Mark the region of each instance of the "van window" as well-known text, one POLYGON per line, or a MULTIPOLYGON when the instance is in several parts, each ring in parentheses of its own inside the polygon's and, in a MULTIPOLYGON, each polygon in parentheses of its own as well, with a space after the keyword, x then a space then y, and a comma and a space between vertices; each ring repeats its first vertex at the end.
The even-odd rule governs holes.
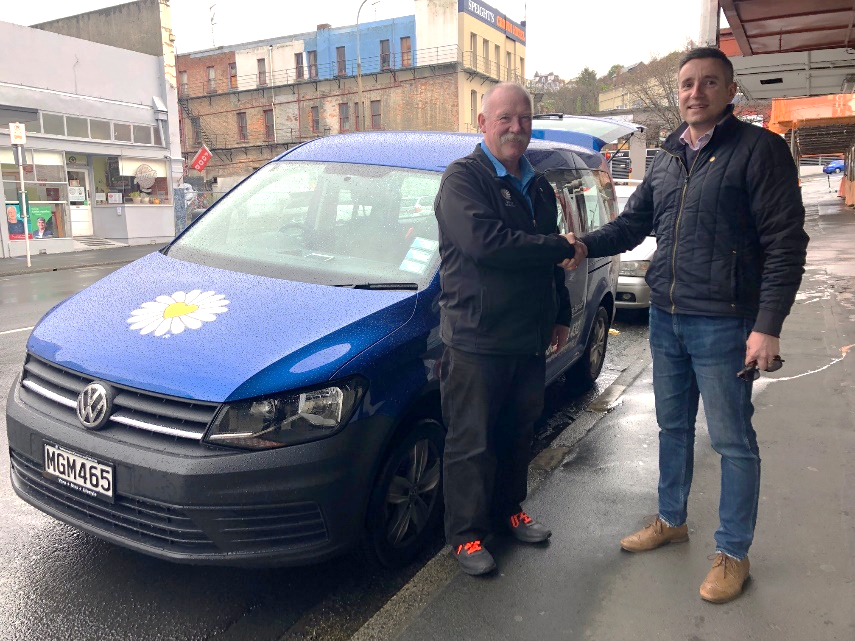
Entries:
POLYGON ((586 170, 567 170, 546 171, 546 176, 554 188, 561 212, 566 221, 565 225, 568 231, 572 231, 577 234, 586 233, 599 228, 615 216, 616 208, 611 180, 606 172, 586 170))
POLYGON ((368 165, 339 163, 274 162, 262 168, 222 199, 170 246, 167 254, 179 259, 241 272, 318 284, 413 282, 420 287, 427 286, 438 265, 438 229, 433 210, 433 203, 442 173, 368 165))

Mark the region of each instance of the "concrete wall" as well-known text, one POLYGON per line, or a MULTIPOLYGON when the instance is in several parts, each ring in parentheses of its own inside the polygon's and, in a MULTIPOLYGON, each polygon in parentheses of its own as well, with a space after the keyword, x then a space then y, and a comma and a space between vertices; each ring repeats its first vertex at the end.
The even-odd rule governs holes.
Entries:
POLYGON ((156 56, 163 56, 163 45, 161 31, 161 0, 137 0, 137 1, 33 25, 33 28, 73 37, 156 56))
POLYGON ((458 55, 458 16, 456 0, 415 0, 416 39, 419 44, 417 64, 422 65, 440 62, 448 62, 449 58, 456 59, 458 55))

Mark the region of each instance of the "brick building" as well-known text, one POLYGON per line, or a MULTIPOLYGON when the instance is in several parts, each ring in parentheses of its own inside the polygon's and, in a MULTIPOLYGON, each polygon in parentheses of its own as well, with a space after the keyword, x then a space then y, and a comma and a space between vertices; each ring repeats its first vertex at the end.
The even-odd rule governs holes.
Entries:
MULTIPOLYGON (((183 155, 188 162, 204 143, 214 154, 202 177, 210 184, 219 183, 218 191, 234 181, 226 178, 244 176, 291 146, 318 136, 368 130, 419 130, 476 131, 481 98, 489 87, 502 79, 523 83, 525 59, 525 24, 515 23, 491 7, 468 0, 415 0, 415 15, 364 23, 357 26, 333 27, 324 23, 313 32, 178 55, 177 66, 183 155)), ((190 168, 189 176, 201 176, 190 168)))

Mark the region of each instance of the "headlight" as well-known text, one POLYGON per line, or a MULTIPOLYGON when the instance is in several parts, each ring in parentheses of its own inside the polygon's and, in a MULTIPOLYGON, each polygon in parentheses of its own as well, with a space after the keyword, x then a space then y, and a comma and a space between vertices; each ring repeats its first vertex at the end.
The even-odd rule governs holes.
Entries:
POLYGON ((367 386, 365 379, 357 377, 320 389, 313 389, 225 404, 218 413, 205 439, 209 443, 251 449, 268 449, 312 441, 330 436, 340 430, 349 421, 367 386))
POLYGON ((650 261, 627 261, 625 262, 621 261, 619 275, 624 276, 644 277, 646 274, 650 264, 650 261))

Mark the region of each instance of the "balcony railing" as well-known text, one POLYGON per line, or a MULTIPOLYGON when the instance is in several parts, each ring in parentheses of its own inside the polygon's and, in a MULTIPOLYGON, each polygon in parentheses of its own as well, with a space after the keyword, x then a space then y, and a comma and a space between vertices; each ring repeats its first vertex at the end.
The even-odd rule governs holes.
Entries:
MULTIPOLYGON (((348 60, 335 60, 321 65, 306 65, 240 76, 228 76, 224 73, 220 76, 200 82, 190 82, 179 85, 179 96, 183 98, 256 89, 305 82, 357 76, 357 59, 348 60)), ((455 45, 412 51, 396 52, 377 56, 363 57, 361 63, 363 75, 395 70, 408 69, 414 66, 436 65, 457 62, 469 67, 471 61, 455 45)))

